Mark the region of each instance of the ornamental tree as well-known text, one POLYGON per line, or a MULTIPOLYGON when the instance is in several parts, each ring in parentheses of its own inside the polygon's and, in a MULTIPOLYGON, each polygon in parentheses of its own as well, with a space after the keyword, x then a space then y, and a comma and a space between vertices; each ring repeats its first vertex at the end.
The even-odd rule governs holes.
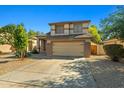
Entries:
POLYGON ((124 40, 124 6, 120 6, 118 7, 117 8, 117 9, 107 17, 103 19, 102 19, 100 24, 101 30, 104 34, 103 33, 103 38, 104 40, 108 39, 115 38, 119 39, 124 40))
POLYGON ((100 43, 101 41, 101 37, 99 33, 97 32, 99 32, 96 26, 95 25, 91 25, 89 28, 89 30, 88 30, 91 34, 93 36, 92 41, 95 43, 100 43))
POLYGON ((24 27, 24 25, 20 24, 18 25, 17 26, 17 27, 14 33, 14 44, 16 51, 16 52, 20 53, 20 57, 23 58, 25 55, 26 49, 27 51, 28 37, 26 31, 24 27))

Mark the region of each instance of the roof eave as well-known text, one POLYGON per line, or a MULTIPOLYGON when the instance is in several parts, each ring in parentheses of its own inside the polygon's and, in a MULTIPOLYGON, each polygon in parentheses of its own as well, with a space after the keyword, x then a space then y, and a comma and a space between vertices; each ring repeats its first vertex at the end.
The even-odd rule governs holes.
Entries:
POLYGON ((56 24, 60 24, 71 23, 69 24, 74 23, 86 23, 86 22, 90 23, 92 21, 90 20, 84 20, 80 21, 70 21, 64 22, 60 22, 48 23, 50 25, 56 24))

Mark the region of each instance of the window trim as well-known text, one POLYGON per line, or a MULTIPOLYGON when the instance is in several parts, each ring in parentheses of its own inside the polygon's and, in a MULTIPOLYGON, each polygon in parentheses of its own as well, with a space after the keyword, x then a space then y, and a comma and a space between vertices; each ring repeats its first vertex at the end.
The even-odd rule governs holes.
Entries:
POLYGON ((64 25, 60 24, 62 25, 58 24, 60 25, 55 25, 55 34, 64 34, 64 25), (63 30, 61 31, 63 32, 57 32, 57 26, 61 26, 63 30))
POLYGON ((83 24, 79 23, 75 23, 77 24, 73 24, 73 33, 82 33, 83 31, 83 24), (76 25, 80 25, 81 26, 81 30, 80 31, 76 30, 75 31, 75 27, 76 25))

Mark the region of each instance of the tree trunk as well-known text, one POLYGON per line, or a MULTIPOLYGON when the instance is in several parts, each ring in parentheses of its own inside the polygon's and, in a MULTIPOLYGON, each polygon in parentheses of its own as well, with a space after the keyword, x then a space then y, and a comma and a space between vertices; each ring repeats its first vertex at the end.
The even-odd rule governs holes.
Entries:
POLYGON ((24 58, 24 53, 25 52, 21 51, 21 55, 20 56, 22 61, 24 58))

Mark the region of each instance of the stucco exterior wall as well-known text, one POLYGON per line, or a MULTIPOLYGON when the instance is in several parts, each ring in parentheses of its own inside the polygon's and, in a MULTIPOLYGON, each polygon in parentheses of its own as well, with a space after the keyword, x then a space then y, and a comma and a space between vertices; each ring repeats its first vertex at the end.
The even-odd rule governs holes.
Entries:
POLYGON ((0 52, 4 53, 8 53, 12 52, 11 47, 11 45, 5 44, 4 45, 0 45, 0 52))
POLYGON ((84 57, 90 57, 91 53, 91 49, 90 46, 91 48, 91 43, 90 42, 86 42, 85 40, 84 45, 84 57))
POLYGON ((97 45, 97 55, 105 55, 105 51, 104 50, 103 45, 97 45))
POLYGON ((52 44, 51 40, 47 40, 46 43, 46 50, 47 56, 52 56, 52 44))
POLYGON ((31 40, 27 42, 29 43, 28 44, 27 51, 31 51, 35 48, 39 48, 38 47, 37 43, 38 44, 37 40, 31 40))

